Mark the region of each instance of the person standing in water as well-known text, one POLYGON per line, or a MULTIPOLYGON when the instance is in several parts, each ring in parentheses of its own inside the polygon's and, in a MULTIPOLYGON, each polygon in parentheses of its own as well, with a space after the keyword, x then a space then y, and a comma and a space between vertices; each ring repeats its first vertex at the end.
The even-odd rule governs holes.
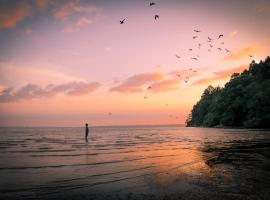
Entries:
POLYGON ((85 125, 85 138, 87 141, 89 132, 88 124, 87 122, 85 125))

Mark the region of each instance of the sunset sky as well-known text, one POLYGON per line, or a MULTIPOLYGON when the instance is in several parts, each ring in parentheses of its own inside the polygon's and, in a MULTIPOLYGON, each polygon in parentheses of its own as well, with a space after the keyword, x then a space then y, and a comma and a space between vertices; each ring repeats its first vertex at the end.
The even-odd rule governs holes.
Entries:
POLYGON ((199 99, 203 91, 209 84, 222 86, 229 80, 231 73, 243 71, 253 59, 258 62, 270 54, 270 0, 228 0, 224 1, 208 0, 155 0, 155 5, 149 6, 150 1, 135 0, 68 0, 64 1, 44 0, 0 0, 0 126, 81 126, 87 121, 91 126, 106 125, 153 124, 183 124, 192 108, 199 99), (154 19, 154 15, 159 15, 158 20, 154 19), (125 19, 123 25, 118 22, 125 19), (208 37, 214 39, 208 43, 208 37), (193 30, 201 30, 198 34, 193 30), (219 40, 219 35, 224 35, 219 40))

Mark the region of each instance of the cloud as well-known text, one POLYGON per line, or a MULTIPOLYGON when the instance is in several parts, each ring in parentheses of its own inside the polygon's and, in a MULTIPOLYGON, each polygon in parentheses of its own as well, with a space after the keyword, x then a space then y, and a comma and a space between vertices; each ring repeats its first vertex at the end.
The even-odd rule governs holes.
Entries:
POLYGON ((72 0, 74 1, 69 1, 69 2, 63 5, 59 8, 54 10, 54 12, 53 14, 56 19, 65 21, 72 15, 76 13, 80 13, 85 12, 85 13, 90 12, 97 12, 99 9, 97 7, 90 5, 81 5, 80 1, 78 0, 72 0))
POLYGON ((192 85, 196 85, 209 84, 214 83, 212 82, 222 80, 229 79, 233 73, 240 73, 244 70, 248 68, 248 66, 244 65, 239 67, 238 67, 227 70, 226 70, 215 72, 213 76, 200 79, 194 82, 192 85))
POLYGON ((164 78, 164 74, 155 72, 157 73, 151 73, 137 74, 129 77, 117 86, 110 88, 110 91, 113 91, 123 93, 135 93, 143 91, 142 87, 146 84, 153 83, 153 82, 162 80, 164 78))
POLYGON ((235 31, 230 32, 229 35, 231 37, 235 37, 238 33, 239 32, 235 30, 235 31))
POLYGON ((77 31, 83 26, 89 25, 95 22, 93 21, 95 20, 86 17, 83 17, 79 18, 75 24, 67 25, 64 30, 64 32, 73 32, 77 31))
POLYGON ((32 8, 28 1, 20 1, 14 5, 10 4, 2 4, 0 7, 0 28, 6 28, 6 29, 15 27, 17 24, 18 23, 22 21, 26 18, 32 14, 32 8))
POLYGON ((26 28, 23 30, 23 34, 24 33, 28 35, 32 33, 34 31, 30 28, 26 28))
POLYGON ((51 0, 34 0, 35 5, 37 9, 42 10, 46 9, 48 6, 51 0))
POLYGON ((169 79, 156 82, 155 81, 152 85, 151 83, 151 90, 149 91, 156 93, 160 92, 164 92, 173 90, 177 89, 180 82, 180 81, 181 80, 173 78, 175 79, 169 79))
POLYGON ((249 47, 242 49, 238 51, 230 53, 230 54, 223 59, 227 60, 240 60, 248 57, 250 55, 248 54, 253 54, 255 50, 253 47, 249 47))
POLYGON ((13 88, 7 88, 1 91, 0 94, 0 103, 11 102, 13 102, 25 99, 43 98, 50 97, 60 94, 63 94, 71 96, 76 96, 85 95, 90 93, 96 90, 100 85, 99 83, 95 82, 68 82, 70 83, 63 84, 53 85, 55 84, 50 84, 45 87, 42 87, 38 85, 34 84, 28 84, 24 86, 17 90, 13 88))

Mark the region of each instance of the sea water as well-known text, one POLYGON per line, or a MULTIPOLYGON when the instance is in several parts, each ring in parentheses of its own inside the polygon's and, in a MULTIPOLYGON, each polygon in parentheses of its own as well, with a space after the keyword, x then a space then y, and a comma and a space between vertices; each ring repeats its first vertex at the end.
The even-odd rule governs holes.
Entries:
MULTIPOLYGON (((240 176, 242 184, 252 184, 249 179, 256 178, 256 171, 258 167, 254 166, 246 166, 244 172, 249 174, 248 167, 252 169, 255 174, 243 175, 243 169, 237 169, 234 163, 224 162, 216 163, 210 166, 209 162, 219 156, 216 151, 208 151, 213 147, 226 150, 226 147, 236 145, 239 157, 239 150, 253 148, 256 154, 257 149, 265 148, 265 157, 261 155, 259 162, 265 162, 269 164, 269 157, 270 131, 264 130, 230 129, 200 128, 188 128, 181 126, 113 126, 109 127, 90 127, 88 141, 84 137, 84 127, 72 128, 0 128, 0 199, 48 199, 67 198, 86 199, 91 197, 95 199, 112 198, 126 198, 131 196, 150 195, 155 196, 183 194, 187 196, 191 193, 209 195, 213 193, 218 194, 230 192, 234 194, 243 195, 233 189, 242 186, 237 186, 240 176), (236 144, 243 144, 240 149, 236 144), (215 187, 215 191, 210 190, 215 187), (265 144, 261 146, 257 144, 265 144)), ((257 172, 262 174, 262 188, 269 191, 269 173, 267 169, 257 172)), ((245 195, 250 196, 257 192, 252 189, 247 191, 245 195)), ((253 151, 243 153, 255 157, 253 151)), ((234 146, 230 150, 233 155, 234 146)), ((263 198, 266 198, 268 194, 264 194, 263 198)))

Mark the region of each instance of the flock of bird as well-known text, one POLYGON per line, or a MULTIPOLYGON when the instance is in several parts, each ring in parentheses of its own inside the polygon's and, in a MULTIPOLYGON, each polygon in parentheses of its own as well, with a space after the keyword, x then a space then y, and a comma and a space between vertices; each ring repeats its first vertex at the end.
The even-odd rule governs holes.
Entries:
MULTIPOLYGON (((215 39, 208 36, 207 39, 206 44, 208 52, 209 52, 215 49, 213 43, 214 40, 217 40, 221 42, 218 44, 224 45, 225 43, 221 40, 224 38, 224 34, 219 34, 215 39)), ((198 39, 200 34, 203 31, 196 29, 195 29, 192 31, 196 34, 192 37, 193 40, 197 40, 198 39)), ((200 56, 198 55, 196 56, 190 57, 191 60, 198 61, 200 56)), ((186 83, 191 79, 189 78, 191 77, 187 76, 182 80, 186 83)), ((124 24, 126 22, 126 18, 120 20, 120 24, 124 24)), ((155 14, 154 16, 154 20, 158 20, 159 19, 159 15, 155 14)), ((202 43, 197 43, 198 50, 199 49, 201 49, 202 45, 202 43)), ((198 71, 191 68, 189 68, 189 71, 192 72, 196 73, 198 71)), ((154 2, 150 2, 149 5, 151 7, 156 5, 156 3, 154 2)), ((230 53, 230 50, 226 48, 223 48, 223 51, 224 49, 226 53, 230 53)), ((175 56, 177 59, 181 59, 181 57, 179 54, 175 54, 175 56)), ((217 47, 216 50, 220 52, 222 51, 222 49, 221 47, 217 47)), ((149 86, 148 85, 147 90, 151 90, 153 86, 149 86)), ((181 74, 177 74, 175 75, 179 78, 181 78, 181 74)), ((188 51, 191 52, 195 49, 189 48, 188 51)), ((253 58, 252 54, 248 56, 251 58, 253 58)), ((147 99, 147 96, 144 96, 144 99, 147 99)), ((112 115, 112 113, 107 113, 110 115, 112 115)), ((178 116, 176 116, 176 119, 178 119, 178 116)), ((165 105, 168 106, 168 104, 165 105)), ((171 114, 170 117, 172 117, 171 114)))

